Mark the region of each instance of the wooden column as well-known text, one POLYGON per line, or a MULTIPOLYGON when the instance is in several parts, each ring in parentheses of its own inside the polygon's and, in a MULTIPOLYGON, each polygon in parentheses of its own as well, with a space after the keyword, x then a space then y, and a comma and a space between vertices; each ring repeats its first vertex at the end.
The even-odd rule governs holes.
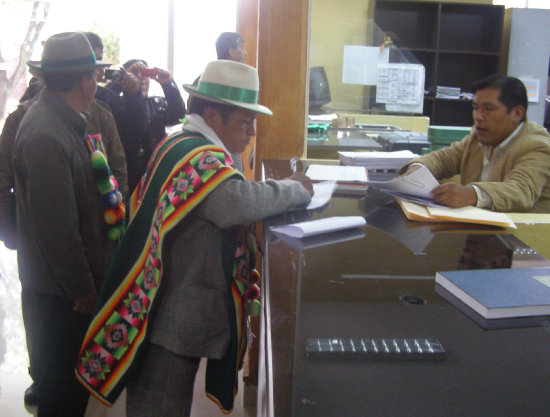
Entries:
MULTIPOLYGON (((245 46, 248 53, 246 64, 257 68, 257 52, 258 30, 258 0, 237 0, 237 8, 236 31, 243 37, 245 46)), ((242 155, 243 159, 244 171, 245 177, 250 180, 254 179, 253 167, 250 167, 249 161, 252 153, 252 159, 255 160, 254 156, 255 150, 256 139, 254 136, 246 148, 242 155)))
MULTIPOLYGON (((269 107, 274 113, 273 117, 258 116, 256 155, 258 161, 269 159, 284 159, 303 156, 305 151, 306 117, 306 104, 305 99, 306 89, 309 0, 259 0, 258 65, 260 81, 260 103, 269 107)), ((260 164, 256 164, 256 179, 260 169, 260 164)))
MULTIPOLYGON (((257 136, 255 140, 255 166, 254 179, 261 180, 261 161, 265 159, 284 159, 303 156, 305 151, 306 113, 305 95, 306 91, 307 54, 309 0, 237 0, 237 18, 236 31, 243 36, 248 53, 247 64, 258 68, 260 81, 260 103, 270 108, 275 113, 272 117, 259 115, 257 122, 257 136)), ((258 385, 258 346, 256 342, 248 352, 248 368, 245 374, 245 379, 248 385, 258 385)), ((252 319, 251 324, 252 331, 259 336, 259 325, 257 319, 252 319)))

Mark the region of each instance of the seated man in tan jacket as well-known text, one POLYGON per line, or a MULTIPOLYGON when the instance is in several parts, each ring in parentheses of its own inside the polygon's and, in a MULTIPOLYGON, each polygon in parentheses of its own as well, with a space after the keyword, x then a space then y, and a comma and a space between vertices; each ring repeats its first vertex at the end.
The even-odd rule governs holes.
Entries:
POLYGON ((526 119, 527 102, 526 88, 519 79, 496 74, 474 82, 473 116, 474 125, 469 135, 446 148, 430 153, 412 161, 400 169, 400 173, 406 175, 421 165, 426 166, 438 180, 445 179, 460 174, 460 183, 449 182, 436 187, 432 192, 435 202, 454 208, 469 206, 474 206, 504 212, 550 212, 550 137, 543 127, 526 119))

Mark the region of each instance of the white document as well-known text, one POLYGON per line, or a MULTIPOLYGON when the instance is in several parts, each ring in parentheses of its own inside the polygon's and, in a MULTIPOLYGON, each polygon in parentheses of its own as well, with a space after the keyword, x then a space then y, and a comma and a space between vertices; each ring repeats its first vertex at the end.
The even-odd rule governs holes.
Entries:
POLYGON ((377 70, 377 76, 376 103, 393 103, 407 105, 419 105, 423 103, 424 94, 425 72, 424 66, 420 64, 393 63, 379 66, 377 70))
POLYGON ((338 119, 338 115, 335 113, 330 113, 330 114, 310 115, 308 115, 308 121, 315 122, 330 122, 334 119, 338 119))
POLYGON ((379 169, 396 170, 400 168, 405 164, 413 159, 420 157, 409 150, 401 150, 403 151, 381 152, 349 152, 339 151, 338 153, 340 162, 345 165, 351 165, 362 166, 372 170, 379 169))
POLYGON ((301 250, 323 246, 339 243, 362 238, 365 236, 365 230, 358 228, 351 228, 353 229, 348 229, 301 238, 297 238, 282 234, 278 234, 279 239, 291 247, 301 250))
POLYGON ((387 64, 389 61, 389 52, 390 48, 384 48, 381 52, 379 47, 375 47, 352 45, 344 45, 344 49, 342 75, 342 83, 347 84, 376 85, 377 81, 377 68, 379 64, 387 64))
POLYGON ((307 208, 308 209, 315 209, 323 206, 329 202, 332 196, 336 187, 336 181, 325 181, 318 183, 314 183, 313 186, 314 194, 307 208))
POLYGON ((365 168, 360 166, 327 165, 322 165, 312 164, 307 168, 306 175, 313 181, 334 181, 348 183, 367 184, 367 172, 365 168))
POLYGON ((295 223, 282 226, 271 227, 270 229, 275 232, 285 234, 296 238, 300 238, 318 235, 324 233, 338 231, 366 225, 365 218, 360 216, 337 216, 317 220, 295 223))
POLYGON ((369 185, 375 186, 383 191, 385 190, 427 199, 431 199, 430 192, 439 185, 439 183, 428 169, 424 165, 410 174, 393 179, 389 181, 369 181, 369 185))

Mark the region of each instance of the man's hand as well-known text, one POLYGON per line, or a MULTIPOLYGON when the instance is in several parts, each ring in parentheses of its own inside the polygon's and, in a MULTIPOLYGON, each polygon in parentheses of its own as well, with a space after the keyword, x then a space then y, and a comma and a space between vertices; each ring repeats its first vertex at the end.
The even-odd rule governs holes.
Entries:
POLYGON ((313 196, 314 192, 312 183, 309 177, 308 177, 302 172, 298 172, 287 178, 298 182, 309 192, 310 196, 313 196))
POLYGON ((409 166, 405 172, 400 175, 399 175, 396 177, 393 178, 400 178, 409 175, 422 167, 422 165, 420 164, 413 164, 409 166))
POLYGON ((117 83, 123 91, 128 93, 135 94, 139 92, 141 84, 140 79, 133 73, 128 71, 124 71, 121 79, 117 83))
POLYGON ((159 71, 157 75, 154 79, 161 84, 166 84, 170 82, 171 82, 172 78, 171 73, 167 71, 159 68, 154 67, 159 71))
POLYGON ((97 293, 94 288, 93 291, 84 296, 77 298, 74 302, 73 310, 77 312, 90 314, 93 312, 97 299, 97 293))
POLYGON ((477 202, 477 195, 474 188, 471 186, 465 186, 455 183, 450 182, 441 185, 433 189, 431 193, 435 202, 452 208, 458 208, 468 206, 476 206, 477 202))

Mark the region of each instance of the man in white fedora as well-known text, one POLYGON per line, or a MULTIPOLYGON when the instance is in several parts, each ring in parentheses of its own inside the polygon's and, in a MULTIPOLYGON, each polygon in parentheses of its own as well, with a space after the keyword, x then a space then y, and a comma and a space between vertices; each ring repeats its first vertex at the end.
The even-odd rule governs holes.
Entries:
POLYGON ((92 102, 96 88, 96 70, 109 64, 98 62, 88 41, 82 33, 71 32, 52 35, 45 43, 40 61, 29 61, 28 65, 44 79, 44 91, 28 110, 19 127, 14 143, 12 158, 16 200, 16 233, 19 276, 22 286, 22 299, 30 353, 41 366, 34 378, 38 388, 38 416, 84 416, 89 394, 77 383, 73 369, 82 338, 89 323, 97 295, 97 291, 108 267, 115 245, 107 238, 107 226, 103 221, 103 212, 91 164, 91 154, 86 138, 87 121, 84 114, 92 102))
POLYGON ((259 275, 254 269, 256 245, 250 225, 267 217, 307 205, 314 191, 309 179, 302 173, 281 181, 249 182, 232 166, 231 153, 241 152, 255 132, 256 114, 272 115, 271 111, 258 103, 259 82, 256 69, 241 63, 222 60, 208 63, 198 86, 183 85, 193 98, 187 122, 182 132, 167 138, 159 144, 149 162, 148 170, 133 194, 129 225, 100 293, 95 315, 82 346, 77 373, 81 381, 94 395, 107 404, 112 404, 127 384, 127 416, 190 416, 194 381, 201 357, 208 358, 206 377, 206 393, 225 412, 231 411, 237 386, 237 377, 247 345, 247 316, 259 311, 257 282, 259 275))

